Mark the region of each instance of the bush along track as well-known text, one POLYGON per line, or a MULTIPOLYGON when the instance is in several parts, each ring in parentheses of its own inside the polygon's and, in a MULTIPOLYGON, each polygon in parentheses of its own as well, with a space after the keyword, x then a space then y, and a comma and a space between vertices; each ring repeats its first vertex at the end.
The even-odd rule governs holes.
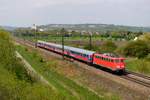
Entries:
POLYGON ((35 70, 46 78, 49 82, 51 84, 57 89, 57 91, 61 93, 65 98, 65 99, 70 100, 100 100, 98 99, 103 100, 105 100, 105 97, 98 95, 91 91, 87 88, 83 87, 80 85, 79 85, 73 81, 69 79, 64 76, 59 74, 55 71, 49 68, 49 64, 52 64, 55 66, 58 64, 53 64, 52 62, 50 63, 49 62, 44 60, 41 56, 36 53, 36 51, 31 51, 26 48, 21 46, 17 46, 17 51, 30 63, 35 70))
POLYGON ((127 69, 131 71, 133 71, 144 74, 149 75, 150 75, 150 61, 145 59, 138 59, 132 58, 128 58, 128 60, 126 60, 127 69))

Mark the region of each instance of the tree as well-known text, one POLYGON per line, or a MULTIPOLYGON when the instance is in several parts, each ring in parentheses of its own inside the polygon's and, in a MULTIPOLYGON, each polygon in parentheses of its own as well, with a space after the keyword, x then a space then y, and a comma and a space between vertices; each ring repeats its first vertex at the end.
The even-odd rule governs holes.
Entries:
POLYGON ((111 32, 111 36, 114 38, 117 38, 121 35, 117 32, 113 32, 115 31, 111 32))
POLYGON ((145 34, 140 36, 139 39, 144 41, 150 43, 150 33, 145 33, 145 34))
POLYGON ((137 40, 139 41, 132 41, 126 44, 126 45, 123 50, 124 55, 134 57, 142 58, 146 56, 147 56, 150 51, 150 49, 145 41, 137 40))
POLYGON ((0 63, 3 64, 4 64, 8 67, 12 65, 10 64, 14 64, 15 60, 14 62, 15 58, 15 49, 13 45, 12 41, 9 35, 9 33, 3 30, 0 30, 0 63))
POLYGON ((111 53, 112 52, 114 52, 114 51, 117 47, 115 43, 111 41, 105 41, 100 47, 100 52, 106 52, 104 53, 109 52, 111 53))

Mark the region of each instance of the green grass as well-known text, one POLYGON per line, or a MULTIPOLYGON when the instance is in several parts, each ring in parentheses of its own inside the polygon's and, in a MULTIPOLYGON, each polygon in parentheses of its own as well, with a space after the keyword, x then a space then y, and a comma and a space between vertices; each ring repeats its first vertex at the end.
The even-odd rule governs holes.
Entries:
POLYGON ((44 100, 42 99, 47 100, 49 100, 50 97, 52 100, 63 100, 60 98, 64 98, 63 96, 57 93, 50 88, 46 86, 44 86, 41 84, 36 82, 32 83, 32 84, 26 81, 20 80, 15 76, 16 75, 12 73, 7 70, 0 65, 0 74, 1 72, 0 77, 0 99, 3 100, 44 100))
POLYGON ((73 81, 69 79, 64 76, 59 74, 55 71, 49 68, 48 65, 50 66, 51 64, 54 65, 56 64, 54 62, 53 64, 50 60, 49 62, 44 61, 44 62, 40 59, 43 59, 35 52, 30 52, 24 48, 22 47, 17 47, 17 49, 27 61, 31 64, 34 69, 36 69, 36 71, 43 75, 54 87, 66 98, 64 99, 71 100, 75 100, 79 99, 84 100, 98 100, 100 99, 105 100, 105 98, 101 97, 101 98, 92 92, 88 90, 88 89, 77 84, 73 81))
POLYGON ((143 59, 142 59, 128 58, 126 61, 126 66, 128 70, 139 72, 141 73, 150 75, 150 61, 143 59))

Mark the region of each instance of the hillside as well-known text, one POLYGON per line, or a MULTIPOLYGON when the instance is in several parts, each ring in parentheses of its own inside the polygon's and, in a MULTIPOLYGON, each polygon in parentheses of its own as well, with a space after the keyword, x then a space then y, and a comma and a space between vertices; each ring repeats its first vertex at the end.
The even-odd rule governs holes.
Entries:
MULTIPOLYGON (((139 32, 150 32, 150 27, 145 27, 129 26, 118 25, 108 24, 49 24, 47 25, 38 25, 38 28, 41 28, 47 31, 48 30, 52 30, 64 28, 68 30, 84 31, 88 31, 99 32, 116 31, 124 31, 139 32)), ((31 29, 31 27, 20 27, 4 26, 0 26, 2 28, 9 31, 14 31, 14 30, 19 28, 19 29, 21 28, 22 29, 26 28, 24 29, 31 29)))
POLYGON ((150 27, 144 27, 128 26, 114 25, 112 24, 51 24, 47 25, 42 25, 38 27, 45 29, 46 30, 58 29, 61 28, 65 28, 69 30, 73 30, 84 31, 96 31, 100 32, 113 31, 125 31, 140 32, 138 31, 146 32, 150 32, 150 27))
POLYGON ((10 31, 12 31, 16 29, 18 27, 6 26, 0 26, 0 28, 10 31))

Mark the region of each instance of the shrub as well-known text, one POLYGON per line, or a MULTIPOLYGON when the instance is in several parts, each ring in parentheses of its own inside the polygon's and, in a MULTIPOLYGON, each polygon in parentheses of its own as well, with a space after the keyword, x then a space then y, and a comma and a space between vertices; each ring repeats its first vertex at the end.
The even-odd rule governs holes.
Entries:
POLYGON ((7 66, 8 69, 11 69, 11 67, 9 66, 13 65, 16 60, 15 57, 16 59, 15 54, 15 49, 11 39, 8 32, 4 31, 5 30, 0 30, 0 63, 7 66))
POLYGON ((134 57, 142 58, 146 56, 147 56, 150 51, 150 49, 147 44, 146 42, 139 40, 137 41, 132 41, 126 44, 126 45, 123 49, 123 53, 125 56, 129 56, 134 57))
POLYGON ((103 53, 103 52, 107 53, 105 52, 111 52, 109 53, 113 52, 114 52, 114 51, 117 47, 115 43, 111 41, 105 41, 100 47, 99 51, 103 53))
POLYGON ((127 69, 138 72, 148 74, 150 74, 150 66, 149 68, 150 62, 149 61, 142 59, 130 59, 126 60, 126 63, 127 69))

